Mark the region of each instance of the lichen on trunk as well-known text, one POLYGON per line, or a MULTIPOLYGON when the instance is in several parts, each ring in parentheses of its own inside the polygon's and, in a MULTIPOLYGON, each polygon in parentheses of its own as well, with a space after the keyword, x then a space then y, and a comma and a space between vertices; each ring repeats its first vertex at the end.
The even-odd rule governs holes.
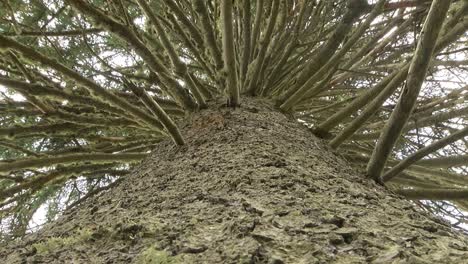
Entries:
POLYGON ((149 158, 111 189, 88 199, 39 231, 22 240, 0 248, 0 263, 265 263, 459 263, 468 257, 467 239, 464 235, 453 231, 449 224, 417 209, 414 205, 365 177, 363 172, 351 167, 348 162, 294 119, 281 113, 269 101, 243 98, 239 108, 227 108, 221 103, 211 103, 208 109, 192 114, 178 125, 185 138, 186 146, 177 146, 169 139, 158 144, 149 158))

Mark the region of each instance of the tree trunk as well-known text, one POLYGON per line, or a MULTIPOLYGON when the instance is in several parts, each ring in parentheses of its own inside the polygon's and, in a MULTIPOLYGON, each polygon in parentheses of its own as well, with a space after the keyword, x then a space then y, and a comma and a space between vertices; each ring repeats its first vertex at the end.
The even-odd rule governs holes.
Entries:
POLYGON ((0 249, 0 263, 368 263, 462 263, 468 256, 466 236, 452 230, 448 224, 417 209, 412 204, 366 178, 346 161, 311 134, 306 127, 279 112, 269 102, 244 98, 241 106, 233 110, 218 104, 189 117, 179 126, 187 144, 182 147, 175 146, 171 140, 161 142, 150 157, 112 189, 88 199, 36 233, 0 249))

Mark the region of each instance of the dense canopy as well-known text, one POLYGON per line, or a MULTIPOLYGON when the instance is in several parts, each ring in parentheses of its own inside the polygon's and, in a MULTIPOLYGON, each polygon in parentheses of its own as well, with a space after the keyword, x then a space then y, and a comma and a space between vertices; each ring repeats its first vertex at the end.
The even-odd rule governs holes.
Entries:
POLYGON ((468 103, 467 69, 468 61, 468 0, 401 0, 395 1, 327 0, 231 0, 210 1, 196 0, 1 0, 0 5, 0 230, 1 239, 20 237, 27 232, 38 209, 50 220, 63 210, 74 206, 87 197, 110 187, 150 153, 158 142, 170 137, 178 146, 186 143, 177 125, 184 117, 208 107, 212 101, 223 99, 230 108, 242 107, 243 96, 263 97, 274 102, 280 111, 293 116, 359 168, 369 177, 416 201, 423 208, 451 219, 456 227, 466 220, 459 210, 468 209, 467 141, 468 103))

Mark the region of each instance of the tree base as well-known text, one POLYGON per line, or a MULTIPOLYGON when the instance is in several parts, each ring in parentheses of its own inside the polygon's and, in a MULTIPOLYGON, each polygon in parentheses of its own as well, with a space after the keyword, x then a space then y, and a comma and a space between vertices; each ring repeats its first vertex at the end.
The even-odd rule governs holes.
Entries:
POLYGON ((450 225, 416 209, 412 204, 361 175, 300 124, 280 113, 270 103, 244 98, 242 106, 236 109, 212 107, 193 115, 180 126, 187 143, 185 147, 177 147, 169 140, 160 143, 150 158, 115 187, 105 193, 90 198, 38 232, 0 249, 0 263, 147 263, 416 263, 462 263, 468 256, 467 237, 451 229, 450 225))

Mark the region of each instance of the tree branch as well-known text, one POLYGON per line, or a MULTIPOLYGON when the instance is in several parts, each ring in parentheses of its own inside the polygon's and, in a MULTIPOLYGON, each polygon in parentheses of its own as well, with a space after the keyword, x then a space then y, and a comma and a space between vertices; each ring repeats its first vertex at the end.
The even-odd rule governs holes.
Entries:
POLYGON ((432 57, 441 28, 450 4, 450 0, 434 0, 421 32, 421 36, 410 66, 406 85, 401 94, 398 103, 385 127, 384 128, 367 167, 367 175, 377 181, 381 181, 380 177, 383 169, 393 147, 409 117, 412 111, 428 69, 430 61, 432 57))
POLYGON ((229 106, 234 107, 238 106, 240 97, 239 88, 237 84, 237 78, 236 63, 234 41, 233 27, 232 6, 232 0, 222 0, 221 5, 221 16, 223 28, 222 40, 223 42, 223 54, 225 70, 227 74, 227 88, 229 96, 228 103, 229 106))

